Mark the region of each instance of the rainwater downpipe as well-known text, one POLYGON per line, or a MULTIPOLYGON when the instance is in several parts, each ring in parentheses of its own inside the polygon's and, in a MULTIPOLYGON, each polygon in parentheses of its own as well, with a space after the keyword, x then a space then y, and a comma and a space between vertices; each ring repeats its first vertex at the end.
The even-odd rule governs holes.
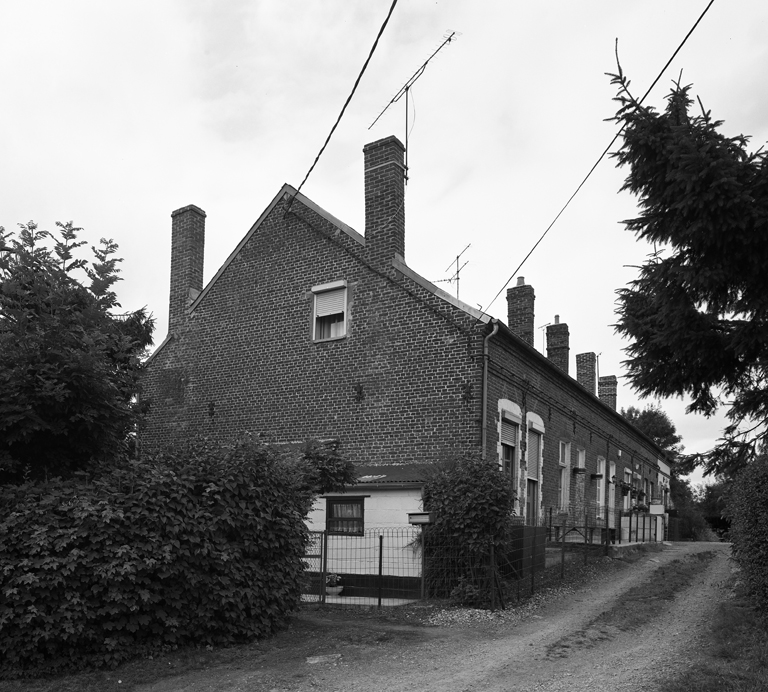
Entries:
POLYGON ((483 353, 483 368, 482 391, 481 437, 481 456, 484 461, 487 457, 486 449, 487 439, 487 432, 486 428, 487 420, 488 372, 489 348, 489 340, 499 331, 499 325, 497 320, 493 318, 493 330, 484 338, 483 353))

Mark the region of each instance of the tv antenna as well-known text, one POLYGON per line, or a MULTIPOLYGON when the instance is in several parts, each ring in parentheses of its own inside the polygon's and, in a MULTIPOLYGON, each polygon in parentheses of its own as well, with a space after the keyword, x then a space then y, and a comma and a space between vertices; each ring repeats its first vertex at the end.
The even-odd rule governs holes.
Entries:
POLYGON ((367 129, 371 129, 391 106, 405 96, 405 182, 407 185, 408 179, 408 148, 409 130, 408 126, 409 100, 409 92, 412 86, 424 72, 428 64, 437 54, 441 49, 459 37, 456 31, 450 31, 439 46, 405 83, 379 114, 367 129))
POLYGON ((443 282, 456 284, 456 298, 459 299, 459 293, 460 273, 463 268, 468 264, 468 260, 460 265, 460 258, 472 244, 470 243, 456 256, 455 261, 451 262, 445 271, 449 271, 455 264, 455 270, 453 274, 450 278, 436 281, 436 283, 443 282))

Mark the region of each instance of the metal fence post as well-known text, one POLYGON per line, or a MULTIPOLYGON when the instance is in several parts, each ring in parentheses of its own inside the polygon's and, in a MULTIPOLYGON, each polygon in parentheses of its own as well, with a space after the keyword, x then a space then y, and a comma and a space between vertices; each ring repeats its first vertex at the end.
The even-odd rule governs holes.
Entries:
POLYGON ((379 550, 378 573, 378 608, 380 609, 382 605, 383 579, 383 534, 379 533, 379 550))
POLYGON ((587 564, 588 538, 588 506, 589 505, 585 504, 584 519, 584 564, 587 564))
POLYGON ((605 512, 605 555, 607 556, 609 553, 610 531, 609 508, 606 503, 605 512))
POLYGON ((567 514, 563 516, 563 522, 561 540, 562 545, 561 546, 561 580, 565 579, 564 578, 565 550, 565 539, 566 533, 567 519, 568 515, 567 514))
POLYGON ((426 555, 426 540, 425 529, 422 525, 421 532, 421 600, 425 600, 425 589, 426 555))
POLYGON ((646 542, 646 515, 644 512, 643 517, 643 522, 642 539, 642 543, 646 542))
POLYGON ((323 532, 321 568, 320 583, 320 601, 323 605, 326 600, 326 592, 325 587, 327 570, 328 540, 328 536, 327 532, 323 532))
POLYGON ((536 537, 536 528, 535 525, 532 529, 530 545, 531 547, 530 551, 531 555, 531 595, 533 595, 535 588, 535 577, 536 537))
POLYGON ((490 544, 489 561, 489 586, 491 593, 491 611, 496 611, 496 595, 495 572, 495 564, 494 541, 492 536, 490 544))

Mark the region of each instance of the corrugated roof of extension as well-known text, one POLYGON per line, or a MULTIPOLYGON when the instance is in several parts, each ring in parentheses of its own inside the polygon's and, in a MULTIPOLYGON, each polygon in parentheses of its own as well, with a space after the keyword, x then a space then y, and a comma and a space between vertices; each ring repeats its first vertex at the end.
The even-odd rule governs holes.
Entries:
POLYGON ((358 486, 363 485, 369 488, 379 487, 384 488, 404 487, 421 488, 427 479, 428 470, 433 465, 412 463, 400 465, 357 465, 356 470, 358 478, 358 486))

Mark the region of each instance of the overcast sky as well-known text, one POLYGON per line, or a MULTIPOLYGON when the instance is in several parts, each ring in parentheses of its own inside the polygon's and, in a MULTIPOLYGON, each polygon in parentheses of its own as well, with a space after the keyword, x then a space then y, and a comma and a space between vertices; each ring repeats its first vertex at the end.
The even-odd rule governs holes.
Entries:
MULTIPOLYGON (((225 1, 143 0, 3 0, 0 9, 0 225, 10 228, 32 219, 52 231, 56 221, 75 221, 91 244, 106 236, 119 243, 124 279, 117 292, 126 310, 147 306, 157 317, 157 345, 167 332, 171 211, 191 203, 207 211, 205 278, 207 282, 285 182, 298 186, 335 121, 391 4, 391 0, 229 0, 225 1)), ((409 181, 406 194, 406 262, 432 282, 449 279, 451 263, 463 249, 460 298, 506 321, 505 293, 488 306, 614 136, 615 91, 604 73, 616 71, 614 41, 635 94, 642 95, 707 5, 707 0, 572 0, 532 1, 400 0, 341 125, 302 192, 333 215, 364 233, 362 148, 366 143, 392 134, 405 139, 405 102, 395 103, 371 131, 367 128, 402 85, 453 30, 459 39, 442 49, 410 92, 409 181)), ((536 289, 536 348, 543 349, 543 326, 557 315, 570 326, 572 375, 577 352, 598 352, 600 372, 620 377, 619 406, 644 405, 622 380, 623 343, 614 333, 615 291, 632 280, 649 249, 624 230, 620 221, 635 215, 635 199, 619 190, 625 174, 606 158, 519 273, 536 289)), ((648 99, 659 108, 679 71, 729 134, 751 134, 755 148, 768 140, 768 4, 763 0, 717 0, 648 99)), ((675 422, 688 451, 707 451, 719 435, 723 421, 685 415, 683 401, 661 402, 675 422)), ((437 283, 455 294, 456 284, 437 283)))

